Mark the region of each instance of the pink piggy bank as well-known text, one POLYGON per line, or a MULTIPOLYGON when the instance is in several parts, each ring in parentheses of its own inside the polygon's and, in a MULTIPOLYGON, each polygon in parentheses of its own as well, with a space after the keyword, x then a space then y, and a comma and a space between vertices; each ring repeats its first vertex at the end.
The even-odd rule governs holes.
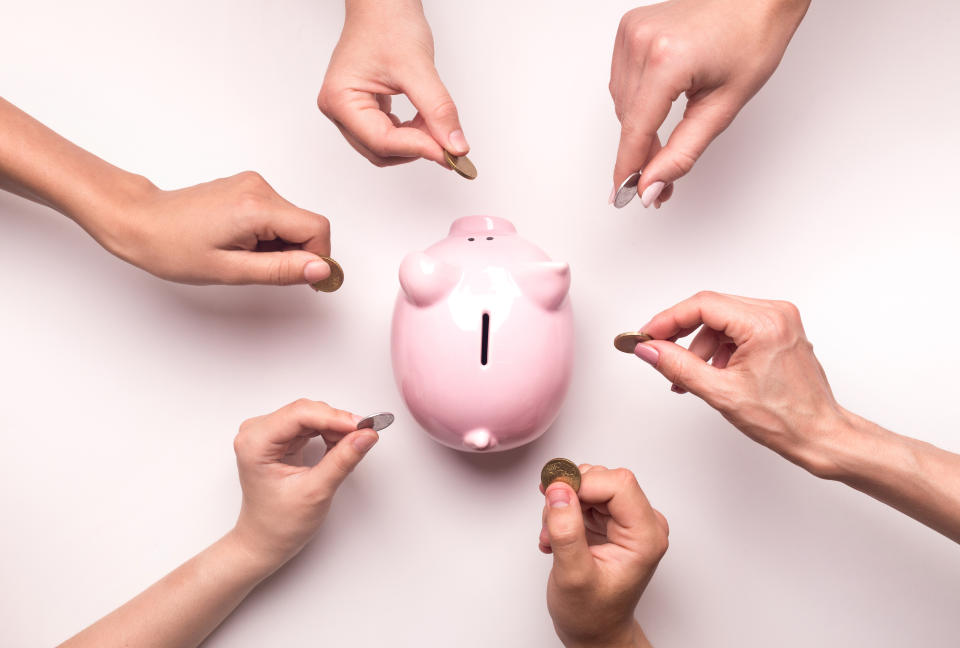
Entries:
POLYGON ((556 417, 572 376, 573 340, 572 309, 568 297, 570 274, 568 263, 555 262, 533 244, 518 236, 512 222, 492 216, 467 216, 454 221, 447 237, 424 251, 406 255, 399 270, 401 289, 396 302, 392 326, 392 360, 396 382, 412 415, 437 441, 458 450, 477 451, 507 450, 528 443, 543 434, 556 417))

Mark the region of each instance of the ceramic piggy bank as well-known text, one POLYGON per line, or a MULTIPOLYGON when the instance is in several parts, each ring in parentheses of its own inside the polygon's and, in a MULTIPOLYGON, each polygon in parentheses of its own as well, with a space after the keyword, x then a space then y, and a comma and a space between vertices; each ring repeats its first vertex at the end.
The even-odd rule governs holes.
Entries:
POLYGON ((552 261, 541 249, 517 235, 515 227, 506 219, 488 216, 467 216, 454 221, 447 237, 424 251, 410 254, 401 263, 399 277, 401 286, 393 316, 391 346, 395 378, 407 406, 418 422, 438 441, 453 448, 470 451, 492 451, 512 449, 538 438, 552 423, 565 396, 571 377, 573 349, 573 321, 569 298, 570 272, 566 263, 552 261))

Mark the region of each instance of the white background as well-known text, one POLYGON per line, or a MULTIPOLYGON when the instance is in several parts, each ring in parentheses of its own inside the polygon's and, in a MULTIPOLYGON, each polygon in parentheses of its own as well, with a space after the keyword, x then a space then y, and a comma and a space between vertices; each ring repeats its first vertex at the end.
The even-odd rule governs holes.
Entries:
POLYGON ((818 480, 747 439, 692 395, 679 396, 643 362, 612 349, 611 337, 700 289, 793 300, 842 404, 895 430, 959 452, 956 344, 958 256, 957 187, 960 4, 948 2, 815 2, 778 71, 659 211, 606 206, 619 129, 606 88, 614 33, 628 2, 428 2, 440 70, 458 105, 481 177, 472 184, 427 162, 381 171, 353 152, 314 104, 342 19, 342 5, 333 1, 4 2, 0 3, 0 94, 94 153, 171 189, 255 168, 291 201, 329 216, 347 283, 336 295, 316 295, 307 287, 188 287, 162 282, 106 254, 67 218, 9 195, 0 195, 0 275, 2 350, 0 445, 0 642, 7 646, 51 645, 119 605, 230 529, 240 504, 231 441, 241 421, 304 395, 363 413, 391 409, 399 418, 341 491, 316 542, 249 597, 209 640, 210 646, 553 646, 543 593, 551 559, 536 552, 542 500, 536 488, 540 465, 551 456, 630 467, 671 525, 671 546, 637 613, 653 642, 661 646, 956 646, 960 603, 960 552, 954 543, 845 486, 818 480), (417 428, 398 397, 390 369, 388 333, 399 261, 443 236, 452 218, 471 213, 503 215, 555 258, 571 262, 577 328, 575 377, 558 421, 542 440, 512 455, 466 456, 436 445, 417 428))

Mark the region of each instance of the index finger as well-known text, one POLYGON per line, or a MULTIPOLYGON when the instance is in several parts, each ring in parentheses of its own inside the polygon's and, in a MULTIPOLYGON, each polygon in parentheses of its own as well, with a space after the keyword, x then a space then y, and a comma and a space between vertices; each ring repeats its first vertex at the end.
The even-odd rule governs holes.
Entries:
POLYGON ((645 66, 637 88, 629 98, 621 119, 621 134, 614 172, 614 186, 618 187, 631 174, 644 168, 648 161, 660 148, 657 131, 668 115, 673 101, 676 97, 667 78, 656 70, 648 70, 649 66, 645 66))
POLYGON ((657 314, 641 330, 655 339, 667 340, 684 331, 691 331, 703 324, 714 330, 722 332, 732 339, 735 344, 740 345, 745 341, 749 334, 747 319, 748 310, 753 307, 733 296, 703 291, 657 314))
POLYGON ((659 524, 659 520, 634 475, 628 470, 622 468, 613 470, 591 471, 582 475, 581 487, 577 494, 581 503, 600 508, 613 519, 616 524, 625 529, 633 529, 647 527, 653 524, 659 524))
POLYGON ((442 159, 442 149, 430 135, 415 127, 395 125, 386 113, 381 110, 378 102, 374 96, 368 93, 349 91, 343 93, 332 101, 328 116, 367 149, 379 157, 385 159, 422 157, 437 161, 442 159))

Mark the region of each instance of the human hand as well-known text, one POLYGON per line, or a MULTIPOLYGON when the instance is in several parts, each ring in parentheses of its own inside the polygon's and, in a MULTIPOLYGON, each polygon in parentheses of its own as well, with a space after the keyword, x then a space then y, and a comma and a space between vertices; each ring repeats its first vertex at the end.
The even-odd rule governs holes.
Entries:
POLYGON ((318 257, 330 255, 329 222, 325 217, 294 206, 276 193, 259 174, 247 172, 178 190, 162 191, 145 181, 123 204, 117 205, 115 218, 88 218, 85 226, 102 245, 121 258, 161 278, 188 284, 278 284, 314 283, 330 275, 330 267, 318 257))
POLYGON ((350 145, 377 167, 389 166, 426 158, 446 167, 443 148, 455 155, 464 155, 470 150, 460 125, 456 107, 440 78, 434 65, 433 37, 419 0, 392 0, 388 2, 365 0, 347 0, 345 22, 340 39, 332 55, 318 99, 318 107, 339 129, 350 145), (418 112, 412 120, 403 122, 391 112, 391 96, 402 93, 407 96, 418 112))
POLYGON ((764 85, 779 63, 809 4, 809 0, 672 0, 631 10, 621 19, 615 43, 609 88, 622 129, 613 178, 615 189, 632 173, 642 169, 638 190, 644 207, 665 202, 672 193, 672 184, 688 172, 712 140, 727 127, 750 98, 764 85), (661 149, 657 133, 673 103, 683 93, 688 99, 683 117, 661 149))
POLYGON ((634 610, 668 545, 668 525, 664 516, 651 507, 633 474, 625 469, 609 470, 605 467, 582 464, 580 468, 582 476, 580 491, 576 493, 564 482, 554 482, 545 491, 546 501, 539 541, 540 550, 554 555, 554 563, 549 577, 547 595, 548 608, 559 637, 567 648, 649 646, 634 616, 634 610))
POLYGON ((336 490, 380 437, 371 429, 355 430, 361 417, 331 407, 324 403, 300 399, 270 414, 249 419, 242 424, 234 443, 243 497, 241 511, 233 533, 249 551, 277 567, 299 552, 309 540, 325 518, 336 490), (329 450, 315 466, 303 466, 303 450, 310 438, 322 436, 329 450))
POLYGON ((760 300, 707 292, 702 292, 656 315, 641 331, 656 339, 636 346, 635 353, 672 382, 674 391, 689 391, 703 399, 749 437, 818 475, 827 474, 832 466, 825 464, 826 450, 845 426, 848 413, 836 402, 824 373, 805 334, 798 309, 788 302, 760 300), (673 341, 688 335, 703 325, 687 350, 673 341))

